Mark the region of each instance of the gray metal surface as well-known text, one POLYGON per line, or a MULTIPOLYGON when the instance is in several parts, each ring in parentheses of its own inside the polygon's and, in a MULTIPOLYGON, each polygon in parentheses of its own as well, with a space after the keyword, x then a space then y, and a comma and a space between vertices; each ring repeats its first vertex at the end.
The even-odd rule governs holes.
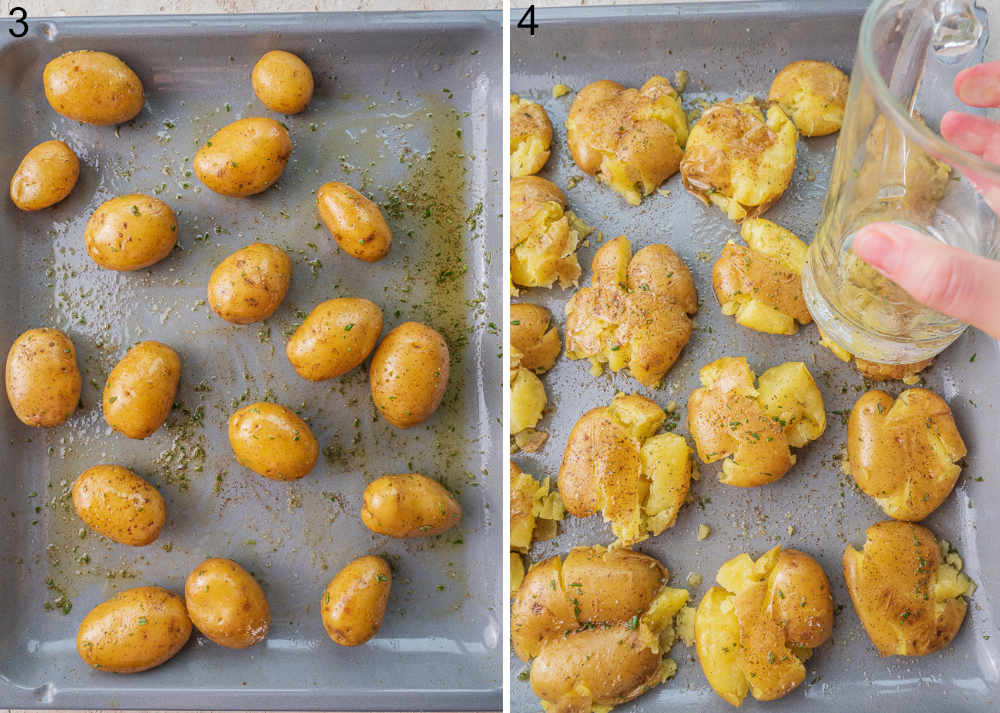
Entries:
POLYGON ((500 706, 501 655, 499 596, 502 511, 499 431, 501 372, 497 329, 501 290, 500 184, 486 157, 499 155, 501 146, 500 13, 396 14, 61 19, 33 22, 29 37, 13 41, 3 26, 0 50, 0 116, 6 140, 0 175, 10 176, 26 150, 43 139, 63 138, 84 163, 80 181, 70 198, 51 210, 28 215, 1 201, 2 349, 27 327, 49 325, 65 330, 77 346, 84 376, 83 407, 59 429, 33 430, 18 423, 6 402, 0 407, 4 477, 0 547, 0 704, 4 707, 318 709, 494 709, 500 706), (73 643, 79 622, 90 608, 122 588, 155 583, 180 592, 189 570, 206 556, 232 557, 254 573, 268 594, 274 623, 266 641, 244 652, 221 648, 198 636, 168 664, 146 673, 121 677, 92 671, 79 660, 73 643), (387 329, 411 318, 437 326, 451 343, 453 376, 441 410, 426 424, 401 433, 374 415, 363 367, 335 381, 315 385, 298 378, 283 355, 287 335, 316 303, 337 296, 366 296, 383 306, 387 329), (198 144, 226 123, 243 116, 272 115, 254 99, 248 75, 258 56, 275 47, 297 52, 312 66, 317 92, 305 113, 285 118, 295 149, 280 182, 258 197, 241 200, 214 195, 186 172, 198 144), (141 76, 148 103, 137 119, 116 130, 75 124, 55 114, 45 102, 40 75, 47 60, 78 47, 116 52, 141 76), (154 482, 167 499, 170 517, 158 541, 143 549, 128 548, 84 531, 65 494, 80 470, 103 461, 122 463, 154 482), (141 339, 164 340, 180 353, 183 365, 178 404, 164 428, 140 443, 111 432, 100 415, 99 398, 107 373, 129 344, 141 339), (131 191, 159 193, 180 215, 180 248, 149 270, 118 275, 98 268, 84 251, 83 228, 91 212, 107 197, 131 191), (224 428, 236 402, 264 397, 302 410, 325 451, 313 473, 295 483, 268 482, 234 463, 224 428), (457 492, 465 513, 460 527, 440 537, 398 542, 366 531, 359 519, 361 490, 381 473, 413 470, 438 477, 457 492), (221 322, 204 303, 207 278, 219 259, 253 240, 271 241, 287 249, 295 263, 291 289, 279 311, 263 325, 237 326, 221 322), (329 578, 350 560, 368 553, 386 553, 396 570, 389 610, 377 638, 355 649, 339 648, 327 638, 319 617, 319 597, 329 578), (383 206, 396 238, 389 258, 369 266, 343 254, 317 219, 314 190, 328 180, 344 180, 369 193, 383 206), (56 587, 73 602, 70 613, 45 609, 59 598, 56 587))
MULTIPOLYGON (((747 330, 721 314, 711 286, 711 268, 727 239, 738 239, 738 226, 685 192, 678 174, 664 184, 670 196, 654 195, 636 209, 588 176, 565 192, 571 208, 608 238, 625 233, 637 248, 655 242, 669 243, 691 268, 703 304, 695 318, 699 327, 659 390, 648 390, 624 374, 590 378, 586 363, 562 359, 543 379, 555 409, 539 424, 551 437, 539 453, 514 455, 514 460, 533 475, 555 477, 570 428, 585 410, 609 402, 617 390, 643 393, 663 405, 678 401, 681 433, 686 436, 686 402, 702 365, 723 355, 745 355, 757 372, 787 360, 804 360, 820 387, 828 415, 828 429, 819 441, 799 451, 797 465, 778 483, 749 491, 723 486, 716 479, 719 465, 703 466, 692 491, 699 504, 686 505, 673 528, 637 547, 657 557, 670 569, 674 586, 684 586, 688 572, 700 572, 704 582, 693 590, 695 603, 711 585, 718 566, 743 550, 757 555, 777 542, 803 549, 819 559, 829 576, 838 608, 834 636, 808 660, 806 682, 783 700, 763 704, 747 698, 744 709, 776 711, 987 711, 1000 706, 1000 633, 997 628, 1000 563, 995 550, 1000 531, 995 515, 1000 499, 1000 413, 1000 351, 995 341, 971 329, 926 371, 926 385, 948 399, 970 451, 956 491, 924 524, 956 545, 977 588, 966 620, 954 643, 937 654, 919 658, 879 658, 859 624, 844 586, 839 562, 846 542, 860 547, 867 526, 885 517, 874 502, 859 492, 839 468, 847 430, 838 412, 847 411, 866 388, 861 377, 819 344, 815 325, 801 329, 797 336, 765 335, 747 330), (707 540, 696 541, 700 522, 713 528, 707 540)), ((678 69, 691 73, 684 107, 695 107, 694 100, 766 95, 771 79, 787 62, 805 58, 829 60, 849 71, 864 3, 768 2, 612 8, 536 9, 537 35, 512 29, 512 91, 539 101, 548 110, 555 132, 553 155, 542 174, 566 190, 568 178, 581 175, 566 150, 564 123, 574 95, 553 100, 550 87, 561 81, 575 90, 604 77, 637 87, 655 72, 671 78, 678 69)), ((819 215, 837 139, 800 139, 798 165, 789 191, 766 215, 810 241, 819 215)), ((617 710, 630 713, 662 711, 720 712, 733 710, 708 687, 694 652, 680 644, 672 652, 680 667, 675 679, 617 710)), ((577 546, 614 540, 599 515, 585 520, 566 518, 557 539, 535 546, 534 561, 577 546)), ((540 709, 527 682, 518 678, 528 667, 512 657, 512 712, 540 709)), ((563 328, 563 307, 572 291, 534 289, 521 297, 547 305, 563 328)), ((590 261, 597 244, 580 249, 584 285, 590 281, 590 261)), ((904 387, 897 382, 882 386, 895 395, 904 387)))

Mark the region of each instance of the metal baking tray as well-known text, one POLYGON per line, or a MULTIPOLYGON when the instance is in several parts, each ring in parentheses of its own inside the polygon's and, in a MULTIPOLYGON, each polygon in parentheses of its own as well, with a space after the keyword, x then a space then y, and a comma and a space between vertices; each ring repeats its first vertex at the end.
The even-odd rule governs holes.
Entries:
MULTIPOLYGON (((946 650, 921 658, 879 658, 863 631, 845 591, 840 563, 845 543, 862 544, 866 527, 885 516, 839 469, 847 429, 838 413, 849 409, 865 389, 862 378, 820 345, 812 324, 793 337, 754 333, 721 314, 711 284, 711 268, 727 239, 738 239, 738 227, 715 208, 706 208, 683 188, 679 174, 664 183, 670 196, 654 195, 635 208, 588 176, 567 190, 569 178, 582 175, 566 149, 564 123, 575 94, 553 100, 551 86, 563 82, 575 90, 604 77, 637 87, 655 72, 671 78, 678 69, 691 73, 682 101, 690 109, 696 100, 766 96, 772 77, 788 62, 805 58, 828 60, 849 72, 865 2, 844 2, 698 3, 641 7, 536 9, 537 35, 512 27, 511 90, 544 104, 554 127, 553 155, 542 174, 564 189, 571 208, 607 238, 625 233, 637 247, 664 240, 679 253, 693 273, 702 304, 691 341, 658 390, 648 390, 624 374, 590 377, 587 362, 562 359, 543 379, 554 409, 539 425, 551 435, 541 452, 515 455, 514 460, 533 475, 555 478, 570 429, 585 410, 609 403, 616 391, 639 392, 664 405, 675 399, 679 405, 679 432, 687 436, 685 407, 702 365, 723 355, 745 355, 757 372, 786 360, 804 360, 821 389, 828 414, 828 429, 819 441, 799 451, 797 466, 778 483, 749 491, 728 487, 717 482, 718 465, 704 466, 691 491, 697 502, 683 508, 674 527, 637 547, 666 563, 675 586, 684 586, 688 572, 700 572, 704 582, 692 591, 695 603, 712 584, 719 564, 745 550, 757 555, 778 542, 803 549, 819 559, 830 578, 839 612, 833 636, 808 662, 806 682, 780 701, 758 704, 749 697, 743 707, 771 711, 987 711, 1000 705, 999 560, 994 552, 1000 529, 994 516, 1000 499, 1000 441, 996 436, 1000 418, 1000 351, 995 341, 970 328, 926 373, 926 385, 948 399, 970 452, 955 493, 925 522, 937 535, 956 544, 977 587, 960 634, 946 650), (700 522, 713 528, 707 540, 696 541, 700 522)), ((791 229, 808 242, 815 230, 831 167, 836 138, 800 139, 798 164, 790 189, 765 216, 791 229)), ((705 713, 733 710, 709 688, 693 651, 680 644, 671 651, 680 666, 676 678, 617 710, 632 713, 672 710, 705 713)), ((612 542, 610 531, 598 515, 584 520, 566 518, 556 539, 534 546, 533 561, 586 544, 612 542)), ((512 655, 512 712, 535 711, 540 704, 521 675, 528 667, 512 655)), ((569 290, 531 289, 520 297, 549 307, 562 329, 569 290)), ((597 246, 594 237, 580 252, 581 285, 590 284, 590 261, 597 246)), ((895 395, 904 387, 897 382, 881 385, 895 395)))
POLYGON ((62 427, 32 430, 18 423, 5 400, 0 409, 4 486, 0 495, 0 609, 0 702, 4 707, 226 709, 499 709, 501 700, 501 544, 500 341, 495 325, 501 306, 501 186, 487 157, 501 155, 501 17, 495 12, 98 18, 33 20, 23 40, 0 31, 0 118, 6 139, 0 174, 9 177, 28 148, 53 136, 67 141, 83 160, 82 176, 70 198, 52 209, 28 215, 1 201, 2 349, 27 327, 49 325, 65 330, 76 343, 84 384, 81 409, 62 427), (232 557, 254 573, 268 594, 274 623, 266 641, 246 651, 226 650, 197 635, 170 663, 146 673, 122 677, 91 671, 76 655, 74 640, 79 622, 90 608, 119 590, 149 582, 181 592, 188 572, 206 556, 232 557), (452 379, 439 414, 420 427, 398 432, 373 413, 364 367, 332 382, 308 383, 297 377, 283 354, 287 336, 315 304, 336 296, 367 296, 383 306, 387 330, 411 318, 440 328, 452 347, 452 379), (196 147, 220 127, 242 116, 271 115, 251 93, 249 70, 264 52, 278 47, 301 54, 316 76, 317 92, 305 113, 285 118, 295 149, 278 185, 244 201, 215 195, 188 173, 196 147), (45 100, 40 75, 47 60, 81 47, 120 55, 144 81, 148 103, 137 119, 116 129, 79 125, 55 114, 45 100), (111 432, 100 415, 99 400, 105 376, 127 346, 140 339, 161 339, 179 351, 183 365, 178 402, 165 427, 141 443, 111 432), (66 495, 75 476, 87 466, 118 462, 149 478, 166 497, 170 517, 158 541, 144 549, 127 548, 83 530, 66 495), (180 246, 166 260, 142 272, 118 274, 98 269, 84 252, 83 228, 91 212, 107 197, 133 191, 159 194, 180 214, 180 246), (309 420, 324 452, 314 472, 296 483, 268 482, 234 463, 224 428, 236 402, 265 398, 289 405, 309 420), (437 538, 397 541, 370 533, 359 520, 361 490, 382 473, 414 470, 438 477, 457 493, 465 511, 461 527, 437 538), (223 256, 256 239, 283 245, 295 262, 291 288, 281 308, 266 323, 240 327, 223 322, 205 305, 206 278, 223 256), (326 582, 348 561, 367 553, 385 553, 396 569, 389 610, 377 638, 355 649, 338 648, 325 635, 317 605, 326 582), (314 190, 330 179, 355 184, 381 204, 396 238, 389 258, 370 266, 342 254, 316 215, 314 190), (60 592, 73 604, 64 615, 60 592))

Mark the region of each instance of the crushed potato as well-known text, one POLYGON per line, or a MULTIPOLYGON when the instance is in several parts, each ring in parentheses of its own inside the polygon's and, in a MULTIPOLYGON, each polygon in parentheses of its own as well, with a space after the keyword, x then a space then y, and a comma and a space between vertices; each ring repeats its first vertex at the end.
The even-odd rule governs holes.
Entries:
POLYGON ((552 138, 552 127, 545 109, 538 103, 522 98, 515 94, 510 95, 510 148, 511 176, 515 177, 535 174, 543 168, 549 157, 552 138))
POLYGON ((513 551, 526 552, 530 549, 532 542, 550 538, 555 535, 555 526, 564 516, 564 507, 558 492, 550 490, 549 479, 545 478, 540 482, 511 462, 510 469, 510 546, 513 551))
POLYGON ((581 271, 576 255, 579 243, 592 230, 568 210, 565 197, 558 187, 546 179, 534 176, 525 176, 511 179, 511 255, 510 272, 513 285, 528 287, 550 287, 558 280, 560 287, 575 285, 581 271))
POLYGON ((799 132, 808 137, 823 136, 836 132, 841 128, 848 94, 849 82, 848 76, 830 63, 810 60, 791 62, 773 80, 769 93, 769 99, 778 103, 786 114, 791 118, 799 132))
POLYGON ((533 429, 541 418, 547 402, 547 397, 543 384, 536 374, 520 365, 521 355, 513 346, 511 352, 510 407, 510 423, 511 435, 515 435, 528 429, 533 429))
POLYGON ((552 94, 553 98, 560 98, 572 92, 572 89, 568 86, 561 83, 556 83, 552 88, 552 94))
POLYGON ((899 380, 908 385, 913 385, 919 382, 918 374, 933 364, 933 358, 909 364, 885 364, 866 360, 853 355, 835 343, 820 329, 820 345, 827 347, 840 361, 849 362, 853 357, 856 370, 863 376, 873 381, 899 380))

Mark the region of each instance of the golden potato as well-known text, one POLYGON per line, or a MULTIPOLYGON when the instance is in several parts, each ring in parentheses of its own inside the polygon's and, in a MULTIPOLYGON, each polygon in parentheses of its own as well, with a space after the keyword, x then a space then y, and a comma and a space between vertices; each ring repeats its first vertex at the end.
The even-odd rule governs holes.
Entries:
POLYGON ((739 324, 758 331, 776 334, 795 334, 799 324, 808 324, 813 320, 805 304, 801 286, 801 273, 808 246, 789 231, 762 217, 743 220, 741 234, 748 247, 743 247, 729 240, 713 268, 713 283, 723 314, 734 315, 739 324))
POLYGON ((10 196, 15 205, 23 211, 37 211, 51 206, 63 200, 71 193, 77 182, 80 170, 79 159, 69 146, 62 141, 50 140, 38 144, 25 155, 10 181, 10 196))
POLYGON ((553 367, 561 349, 561 343, 556 325, 552 323, 550 311, 538 305, 526 303, 517 303, 510 306, 510 327, 509 334, 511 346, 520 352, 520 365, 537 374, 545 373, 553 367))
POLYGON ((81 658, 93 668, 103 672, 132 673, 148 670, 164 663, 181 650, 190 637, 192 626, 182 597, 160 586, 141 586, 125 590, 93 608, 81 622, 76 639, 76 647, 81 658))
POLYGON ((881 656, 921 656, 940 650, 949 644, 960 628, 967 610, 966 596, 971 596, 974 586, 962 569, 961 557, 944 541, 938 542, 932 531, 917 524, 898 521, 883 521, 868 528, 863 552, 847 545, 843 557, 843 573, 854 608, 869 637, 881 656))
POLYGON ((688 426, 701 460, 709 464, 725 458, 719 480, 723 483, 740 487, 754 487, 773 482, 784 476, 796 460, 789 447, 798 448, 818 438, 825 431, 826 417, 821 394, 804 364, 800 362, 787 362, 762 373, 755 387, 755 376, 744 358, 723 357, 703 367, 699 373, 702 386, 691 394, 688 404, 688 426))
POLYGON ((269 631, 271 618, 267 599, 259 584, 248 571, 232 560, 221 558, 209 558, 194 568, 187 578, 185 585, 185 600, 187 610, 193 624, 199 631, 216 644, 233 649, 244 649, 252 646, 263 639, 269 631))
POLYGON ((318 443, 308 425, 290 409, 277 404, 266 402, 256 402, 237 410, 230 418, 228 424, 228 437, 235 457, 241 465, 265 477, 278 480, 296 480, 308 474, 315 465, 319 451, 318 443))
POLYGON ((140 194, 130 194, 111 199, 101 204, 88 221, 84 235, 87 252, 94 261, 103 268, 119 271, 131 271, 145 268, 167 257, 176 245, 178 237, 178 222, 174 211, 164 202, 156 198, 140 194))
POLYGON ((854 367, 864 377, 872 381, 901 380, 904 384, 913 385, 919 382, 918 374, 933 364, 933 358, 910 364, 886 364, 868 361, 853 355, 832 341, 820 328, 820 345, 827 347, 840 361, 849 362, 854 357, 854 367))
POLYGON ((462 510, 458 501, 446 488, 436 481, 416 473, 385 475, 368 484, 364 491, 361 518, 366 527, 377 533, 398 538, 408 538, 438 535, 456 526, 461 520, 462 510))
POLYGON ((144 439, 153 433, 166 421, 174 402, 179 382, 181 366, 179 356, 168 346, 155 341, 145 341, 132 346, 112 370, 107 379, 103 393, 102 408, 105 421, 117 431, 132 439, 144 439))
POLYGON ((769 100, 776 102, 794 123, 799 132, 808 137, 824 136, 838 131, 842 125, 849 87, 849 80, 846 74, 830 63, 811 60, 791 62, 773 79, 769 92, 769 100))
POLYGON ((534 174, 543 168, 550 155, 550 148, 552 137, 552 127, 545 109, 534 101, 523 99, 514 93, 510 95, 510 148, 511 176, 516 177, 534 174))
POLYGON ((415 322, 406 322, 390 331, 376 348, 369 369, 369 379, 372 398, 378 412, 392 425, 404 429, 423 423, 431 417, 440 405, 448 384, 450 372, 450 358, 448 346, 441 334, 429 326, 415 322))
POLYGON ((35 328, 23 333, 15 340, 8 353, 5 369, 5 378, 7 397, 14 412, 20 421, 29 426, 53 427, 62 424, 73 414, 79 404, 82 381, 72 341, 61 331, 51 328, 35 328))
POLYGON ((351 562, 330 581, 323 594, 321 605, 321 615, 324 626, 332 641, 343 646, 357 646, 370 640, 378 631, 384 618, 390 594, 392 576, 389 566, 381 557, 365 556, 351 562))
POLYGON ((297 55, 281 50, 273 50, 264 54, 256 63, 251 74, 252 85, 255 95, 270 110, 285 114, 295 114, 304 110, 312 97, 314 89, 314 78, 309 68, 297 55))
POLYGON ((509 594, 511 598, 515 595, 520 586, 525 574, 524 565, 522 558, 518 553, 510 552, 509 557, 510 585, 510 590, 509 594))
POLYGON ((534 176, 512 178, 510 191, 511 223, 510 273, 512 282, 516 285, 527 287, 550 287, 558 280, 560 288, 575 284, 581 272, 576 253, 581 240, 592 230, 567 209, 567 200, 556 185, 546 179, 534 176))
POLYGON ((391 231, 378 206, 358 191, 345 183, 329 182, 322 185, 316 193, 317 207, 322 221, 340 246, 347 254, 367 262, 374 262, 383 258, 389 253, 392 243, 391 231))
POLYGON ((632 205, 639 205, 642 199, 657 189, 662 182, 677 172, 688 137, 687 120, 678 94, 664 77, 654 75, 639 90, 626 88, 610 80, 597 81, 583 88, 574 99, 566 124, 568 145, 574 161, 585 173, 593 175, 619 193, 632 205))
POLYGON ((292 144, 287 129, 272 118, 252 117, 242 119, 229 124, 219 130, 199 148, 194 158, 193 165, 196 174, 201 182, 214 192, 230 197, 244 197, 261 193, 277 181, 284 171, 292 150, 292 144))
POLYGON ((531 475, 522 471, 512 460, 509 465, 510 491, 510 549, 527 552, 533 541, 548 539, 555 536, 557 522, 563 518, 565 509, 558 493, 550 490, 549 479, 545 477, 541 483, 531 475))
POLYGON ((119 465, 98 465, 86 470, 77 477, 72 488, 73 505, 80 518, 91 528, 114 541, 131 546, 145 546, 157 539, 166 521, 167 512, 165 500, 155 487, 130 470, 119 465))
POLYGON ((559 491, 568 512, 577 517, 588 517, 600 510, 605 521, 610 523, 618 545, 631 545, 658 534, 673 525, 689 490, 692 471, 691 450, 682 436, 671 433, 655 434, 665 421, 666 414, 656 403, 642 396, 618 394, 609 406, 596 408, 585 413, 572 429, 568 439, 558 476, 559 491))
POLYGON ((255 242, 227 256, 213 271, 209 279, 207 291, 209 305, 220 318, 235 324, 248 324, 265 320, 275 312, 287 293, 292 273, 292 263, 287 254, 276 246, 267 243, 255 242))
POLYGON ((79 50, 66 53, 50 61, 43 70, 43 82, 46 98, 55 111, 73 120, 98 125, 120 124, 133 118, 142 110, 144 103, 143 85, 135 72, 118 57, 109 53, 86 50, 79 50))
POLYGON ((751 97, 739 104, 729 100, 710 106, 692 129, 680 168, 685 187, 706 204, 715 204, 731 219, 738 222, 746 218, 761 215, 778 200, 789 185, 796 163, 797 130, 778 105, 768 107, 766 116, 751 97))
POLYGON ((538 376, 530 370, 521 366, 522 355, 516 347, 510 346, 511 355, 510 392, 510 434, 514 436, 533 429, 542 417, 547 403, 547 397, 544 386, 538 376))
POLYGON ((627 366, 632 377, 644 385, 655 388, 675 362, 692 334, 691 317, 698 309, 697 295, 691 275, 683 262, 670 247, 662 244, 646 246, 633 255, 630 243, 624 235, 605 243, 595 254, 592 263, 592 286, 579 289, 566 305, 566 356, 571 359, 589 359, 593 376, 601 375, 605 363, 614 373, 627 366))
POLYGON ((708 591, 697 608, 694 622, 696 651, 707 680, 714 690, 731 705, 739 706, 748 692, 757 700, 766 701, 781 698, 800 684, 805 678, 804 661, 832 635, 834 611, 828 578, 817 561, 803 552, 777 546, 755 561, 746 552, 732 559, 719 568, 716 585, 708 591))
POLYGON ((848 467, 860 489, 875 500, 886 514, 897 520, 920 521, 941 505, 951 492, 961 472, 958 462, 966 455, 967 451, 948 405, 940 396, 926 389, 916 388, 903 391, 895 400, 883 391, 873 390, 863 395, 852 408, 848 422, 847 445, 848 467))
POLYGON ((327 380, 347 373, 362 363, 375 347, 382 330, 383 320, 381 309, 371 301, 361 298, 338 298, 321 303, 315 307, 295 332, 286 346, 286 356, 301 378, 313 381, 327 380))

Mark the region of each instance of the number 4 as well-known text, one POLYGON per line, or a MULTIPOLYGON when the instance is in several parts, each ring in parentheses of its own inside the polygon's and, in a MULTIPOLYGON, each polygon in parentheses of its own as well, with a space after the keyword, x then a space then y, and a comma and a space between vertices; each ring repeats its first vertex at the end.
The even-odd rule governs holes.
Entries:
POLYGON ((535 36, 535 31, 538 26, 535 20, 535 5, 530 5, 525 11, 518 22, 517 28, 522 29, 528 29, 531 36, 535 36))

